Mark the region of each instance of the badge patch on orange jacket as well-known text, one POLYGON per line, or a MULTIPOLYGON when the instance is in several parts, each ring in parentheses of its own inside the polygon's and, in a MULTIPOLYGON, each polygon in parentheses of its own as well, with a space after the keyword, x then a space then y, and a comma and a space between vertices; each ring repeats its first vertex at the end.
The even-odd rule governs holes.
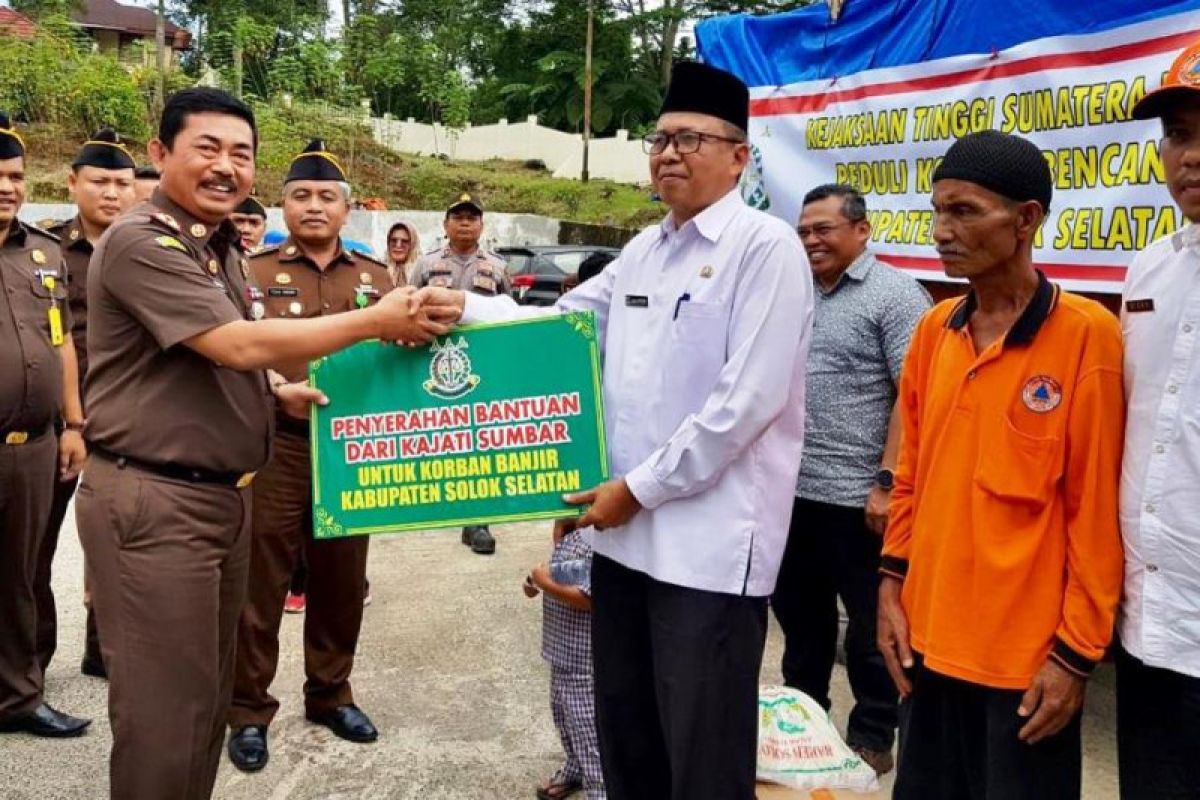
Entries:
POLYGON ((1047 413, 1058 407, 1062 400, 1062 392, 1061 387, 1055 379, 1044 375, 1038 375, 1028 380, 1022 389, 1022 398, 1025 406, 1036 413, 1047 413))

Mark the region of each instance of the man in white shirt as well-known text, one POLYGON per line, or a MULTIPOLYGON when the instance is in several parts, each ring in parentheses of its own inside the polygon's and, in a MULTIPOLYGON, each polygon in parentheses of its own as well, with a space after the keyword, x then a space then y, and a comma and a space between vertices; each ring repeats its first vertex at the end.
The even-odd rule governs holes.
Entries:
MULTIPOLYGON (((604 272, 563 297, 550 312, 594 311, 604 347, 604 398, 612 480, 565 501, 592 506, 581 518, 560 525, 596 525, 592 581, 596 715, 605 780, 609 798, 753 799, 757 742, 757 687, 766 630, 766 609, 784 550, 803 438, 805 368, 812 317, 812 280, 804 252, 788 224, 745 206, 736 185, 747 160, 748 90, 738 78, 703 64, 677 64, 655 131, 645 139, 654 186, 671 212, 661 224, 642 232, 604 272)), ((488 322, 540 312, 504 297, 484 298, 442 288, 419 292, 425 303, 458 306, 465 322, 488 322)))
POLYGON ((1200 360, 1200 212, 1200 43, 1184 51, 1167 74, 1160 89, 1147 95, 1134 109, 1136 119, 1161 118, 1164 135, 1159 147, 1170 193, 1191 225, 1148 246, 1130 265, 1123 293, 1122 325, 1125 342, 1125 384, 1128 407, 1120 502, 1121 526, 1125 549, 1125 582, 1118 626, 1118 736, 1121 797, 1125 800, 1194 800, 1200 796, 1200 360))

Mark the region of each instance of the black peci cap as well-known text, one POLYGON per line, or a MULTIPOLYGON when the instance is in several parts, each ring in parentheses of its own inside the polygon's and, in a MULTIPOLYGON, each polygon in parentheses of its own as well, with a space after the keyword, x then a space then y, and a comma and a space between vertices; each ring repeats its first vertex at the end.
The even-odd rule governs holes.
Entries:
POLYGON ((670 83, 659 115, 675 112, 697 113, 718 118, 730 123, 744 131, 748 128, 749 110, 749 92, 745 83, 731 73, 699 62, 683 61, 674 66, 670 83))
POLYGON ((0 159, 10 159, 24 156, 25 152, 24 141, 16 131, 7 113, 0 111, 0 159))
POLYGON ((948 179, 957 179, 974 183, 1012 200, 1020 202, 1035 200, 1041 204, 1044 212, 1049 212, 1053 189, 1053 181, 1049 166, 1038 147, 1027 139, 993 130, 986 130, 965 136, 952 144, 931 178, 933 182, 948 179))
POLYGON ((328 151, 323 139, 312 139, 302 152, 293 159, 284 181, 285 184, 292 181, 304 180, 348 182, 344 170, 334 155, 328 151))
POLYGON ((72 168, 87 166, 113 170, 136 168, 136 163, 119 136, 113 129, 105 128, 95 133, 83 146, 72 163, 72 168))
POLYGON ((267 214, 266 209, 256 197, 250 195, 235 208, 232 213, 248 215, 255 215, 266 218, 267 214))

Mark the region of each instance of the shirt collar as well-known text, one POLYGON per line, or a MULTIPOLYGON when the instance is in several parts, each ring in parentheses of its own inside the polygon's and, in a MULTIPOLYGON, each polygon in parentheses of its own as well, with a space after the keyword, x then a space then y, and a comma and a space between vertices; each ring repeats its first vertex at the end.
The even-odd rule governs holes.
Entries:
POLYGON ((17 246, 24 246, 28 233, 27 227, 20 219, 14 218, 10 224, 7 235, 3 243, 6 247, 10 242, 17 246))
POLYGON ((832 295, 842 287, 847 280, 852 280, 860 283, 865 280, 875 262, 874 255, 865 250, 839 275, 837 282, 828 290, 814 274, 813 278, 814 286, 824 296, 832 295))
POLYGON ((86 237, 81 217, 77 215, 70 222, 63 231, 62 242, 63 249, 74 249, 78 248, 85 249, 90 253, 93 249, 91 244, 86 237))
MULTIPOLYGON (((281 263, 302 262, 315 267, 313 261, 306 255, 301 247, 289 236, 279 247, 278 254, 278 259, 281 263)), ((341 262, 354 263, 351 253, 345 249, 339 237, 338 249, 329 266, 334 266, 341 262)))
POLYGON ((202 249, 215 237, 226 242, 234 242, 240 250, 240 236, 232 222, 227 218, 215 225, 201 221, 185 210, 167 196, 160 187, 155 189, 148 202, 151 206, 167 215, 172 219, 179 232, 192 240, 202 249))
MULTIPOLYGON (((1038 285, 1033 296, 1020 316, 1005 336, 1005 346, 1026 346, 1030 344, 1057 304, 1060 292, 1059 287, 1049 281, 1042 272, 1038 270, 1038 285)), ((953 330, 963 330, 977 306, 977 299, 973 289, 957 305, 947 320, 946 327, 953 330)))
MULTIPOLYGON (((740 186, 734 186, 727 194, 692 218, 682 227, 686 228, 688 224, 693 224, 699 233, 711 242, 717 242, 722 234, 739 210, 746 206, 741 196, 740 186)), ((672 214, 668 214, 661 224, 662 235, 666 236, 677 231, 672 214)))
POLYGON ((1195 250, 1200 250, 1200 225, 1191 222, 1174 234, 1173 245, 1176 252, 1189 248, 1195 250))

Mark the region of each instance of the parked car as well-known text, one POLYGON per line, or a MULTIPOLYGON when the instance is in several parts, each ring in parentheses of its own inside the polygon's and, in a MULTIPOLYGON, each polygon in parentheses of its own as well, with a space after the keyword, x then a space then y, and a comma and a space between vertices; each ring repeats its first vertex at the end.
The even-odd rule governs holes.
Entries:
POLYGON ((553 305, 563 293, 563 282, 567 277, 575 274, 583 260, 597 252, 609 253, 615 257, 620 253, 620 248, 580 245, 531 245, 527 246, 500 247, 495 251, 506 259, 513 288, 513 297, 521 304, 545 306, 553 305))

